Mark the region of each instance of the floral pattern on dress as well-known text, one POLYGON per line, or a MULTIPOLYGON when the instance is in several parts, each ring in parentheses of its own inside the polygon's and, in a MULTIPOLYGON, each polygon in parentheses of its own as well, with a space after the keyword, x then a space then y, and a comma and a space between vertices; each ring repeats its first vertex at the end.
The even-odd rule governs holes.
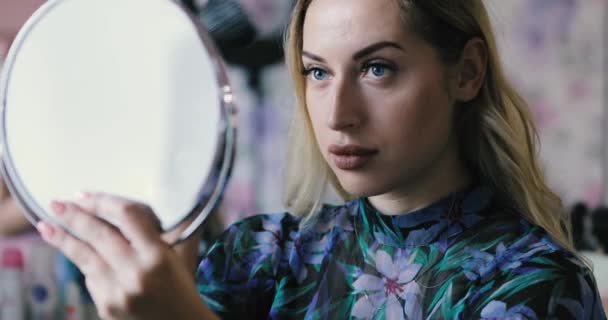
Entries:
POLYGON ((231 226, 211 248, 199 266, 197 286, 203 300, 223 319, 538 319, 552 318, 606 319, 592 274, 582 260, 557 244, 543 229, 528 222, 520 215, 501 207, 491 191, 481 185, 451 194, 424 208, 401 215, 389 216, 381 214, 365 199, 358 199, 343 205, 325 205, 314 223, 301 226, 301 219, 287 213, 260 215, 244 219, 231 226))

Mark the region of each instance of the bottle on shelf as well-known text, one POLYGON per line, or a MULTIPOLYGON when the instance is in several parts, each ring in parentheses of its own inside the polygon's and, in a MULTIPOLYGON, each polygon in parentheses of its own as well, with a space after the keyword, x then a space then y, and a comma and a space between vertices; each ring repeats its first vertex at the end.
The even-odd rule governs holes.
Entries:
POLYGON ((28 268, 25 269, 28 276, 28 291, 27 296, 31 320, 50 320, 57 319, 58 305, 58 285, 54 268, 54 261, 57 251, 46 245, 42 244, 30 247, 28 268))
POLYGON ((0 320, 6 320, 25 319, 27 310, 26 307, 25 290, 23 284, 24 256, 19 248, 7 247, 2 252, 0 271, 0 320))

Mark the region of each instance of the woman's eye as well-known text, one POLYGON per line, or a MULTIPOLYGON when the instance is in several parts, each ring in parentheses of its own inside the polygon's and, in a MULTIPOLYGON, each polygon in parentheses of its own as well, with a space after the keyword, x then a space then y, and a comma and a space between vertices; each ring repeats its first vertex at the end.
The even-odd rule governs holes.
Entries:
POLYGON ((327 77, 327 72, 324 70, 318 68, 314 68, 312 71, 312 75, 315 80, 325 80, 327 77))
POLYGON ((391 67, 384 64, 380 64, 376 63, 375 64, 371 64, 365 67, 363 71, 365 76, 371 76, 377 78, 385 77, 386 76, 392 71, 391 67))
POLYGON ((325 80, 328 78, 328 74, 327 71, 324 70, 319 68, 310 68, 306 70, 305 71, 305 75, 309 77, 311 77, 315 80, 320 81, 325 80))
POLYGON ((380 77, 384 75, 386 70, 384 66, 374 66, 370 68, 371 72, 374 76, 380 77))

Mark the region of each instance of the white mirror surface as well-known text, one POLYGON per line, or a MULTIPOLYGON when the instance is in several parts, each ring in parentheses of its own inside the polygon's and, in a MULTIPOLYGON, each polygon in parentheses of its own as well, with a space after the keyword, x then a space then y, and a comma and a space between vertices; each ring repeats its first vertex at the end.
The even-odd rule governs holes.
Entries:
POLYGON ((201 30, 178 4, 168 0, 62 0, 49 2, 35 14, 21 31, 9 53, 3 76, 3 155, 6 173, 13 187, 37 218, 51 219, 49 203, 52 199, 70 199, 79 191, 100 191, 118 195, 142 202, 153 208, 165 230, 175 227, 191 214, 199 203, 202 189, 209 189, 209 178, 217 179, 216 168, 227 146, 224 140, 228 124, 222 111, 227 86, 221 82, 221 63, 201 38, 201 30))

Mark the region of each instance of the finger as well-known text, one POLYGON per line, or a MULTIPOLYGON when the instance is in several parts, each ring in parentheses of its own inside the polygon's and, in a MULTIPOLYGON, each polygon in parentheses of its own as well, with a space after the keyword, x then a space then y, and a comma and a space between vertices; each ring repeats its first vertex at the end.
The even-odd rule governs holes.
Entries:
POLYGON ((66 226, 74 235, 91 247, 109 264, 113 266, 113 269, 119 271, 124 264, 132 262, 132 257, 134 252, 127 239, 121 235, 118 229, 75 204, 76 203, 55 201, 51 203, 51 207, 59 222, 66 226))
POLYGON ((125 237, 129 240, 134 247, 147 247, 151 244, 156 245, 161 241, 161 227, 158 219, 151 208, 141 203, 133 201, 120 197, 103 193, 85 193, 75 201, 78 205, 107 219, 114 222, 116 227, 120 229, 125 237))
POLYGON ((61 228, 42 221, 35 225, 45 241, 62 252, 66 257, 74 263, 85 276, 96 275, 101 275, 108 274, 107 272, 109 268, 102 258, 96 253, 94 249, 84 242, 77 239, 66 232, 61 228))

